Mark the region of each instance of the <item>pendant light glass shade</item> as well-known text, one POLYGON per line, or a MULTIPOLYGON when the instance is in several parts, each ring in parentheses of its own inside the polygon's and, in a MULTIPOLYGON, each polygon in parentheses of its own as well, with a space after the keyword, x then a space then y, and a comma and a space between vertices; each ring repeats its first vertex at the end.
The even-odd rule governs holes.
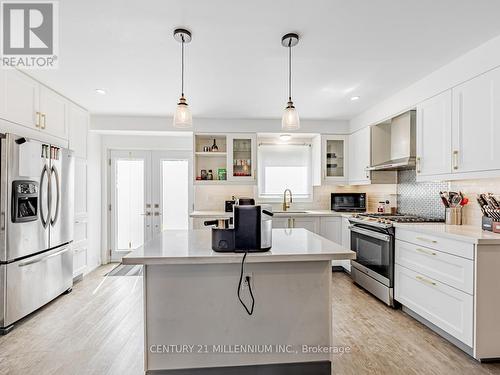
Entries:
POLYGON ((181 43, 181 96, 177 105, 175 113, 173 119, 173 126, 176 128, 188 128, 192 127, 192 117, 190 109, 184 96, 184 44, 191 42, 191 34, 188 30, 184 29, 176 29, 174 32, 174 39, 181 43))
POLYGON ((173 122, 174 127, 179 128, 188 128, 192 126, 192 117, 190 109, 184 97, 181 97, 177 105, 174 117, 173 122))
POLYGON ((285 109, 282 118, 282 129, 285 130, 296 130, 300 128, 300 121, 299 117, 298 112, 294 106, 293 107, 293 102, 289 101, 285 109))

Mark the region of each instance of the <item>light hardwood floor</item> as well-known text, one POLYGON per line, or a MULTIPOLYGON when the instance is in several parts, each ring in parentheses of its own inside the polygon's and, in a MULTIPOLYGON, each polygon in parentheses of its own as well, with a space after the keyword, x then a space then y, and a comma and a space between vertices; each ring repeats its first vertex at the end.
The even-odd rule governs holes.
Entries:
MULTIPOLYGON (((0 374, 18 375, 73 374, 118 375, 138 375, 143 373, 142 281, 140 277, 104 277, 114 266, 108 265, 99 268, 76 284, 71 294, 62 296, 22 322, 9 334, 0 338, 0 374)), ((350 346, 350 354, 336 355, 333 360, 333 374, 500 374, 500 364, 480 364, 399 310, 390 309, 354 285, 346 274, 334 273, 333 284, 334 344, 338 346, 350 346)))

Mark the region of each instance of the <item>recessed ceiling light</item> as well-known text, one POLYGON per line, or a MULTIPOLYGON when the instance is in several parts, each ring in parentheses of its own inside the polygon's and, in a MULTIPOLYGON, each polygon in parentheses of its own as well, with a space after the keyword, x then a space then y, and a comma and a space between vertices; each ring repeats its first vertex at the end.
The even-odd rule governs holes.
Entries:
POLYGON ((100 95, 106 95, 106 90, 101 88, 99 88, 95 90, 96 93, 100 95))
POLYGON ((352 101, 356 101, 360 99, 360 96, 354 96, 349 99, 352 101))
POLYGON ((281 140, 284 141, 288 141, 293 137, 289 134, 281 134, 280 137, 281 140))

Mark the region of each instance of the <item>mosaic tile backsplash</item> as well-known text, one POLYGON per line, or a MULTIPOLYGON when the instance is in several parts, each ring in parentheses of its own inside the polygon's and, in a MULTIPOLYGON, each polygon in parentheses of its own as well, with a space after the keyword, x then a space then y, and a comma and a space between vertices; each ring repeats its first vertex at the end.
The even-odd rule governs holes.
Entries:
POLYGON ((440 218, 444 219, 445 214, 445 210, 439 196, 439 192, 449 190, 449 182, 416 182, 416 170, 405 170, 403 171, 398 171, 398 183, 397 187, 398 199, 398 212, 404 214, 424 216, 425 217, 440 218))

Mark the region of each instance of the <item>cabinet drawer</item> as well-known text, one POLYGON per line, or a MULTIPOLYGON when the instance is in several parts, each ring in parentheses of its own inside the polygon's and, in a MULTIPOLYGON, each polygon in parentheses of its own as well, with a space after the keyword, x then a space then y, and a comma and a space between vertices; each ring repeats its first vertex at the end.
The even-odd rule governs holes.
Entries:
POLYGON ((400 228, 396 228, 396 239, 408 242, 417 245, 426 247, 470 259, 474 259, 474 245, 470 243, 455 240, 433 235, 432 234, 422 233, 400 228))
POLYGON ((398 240, 396 240, 395 255, 395 262, 400 265, 441 282, 470 294, 473 295, 473 283, 474 261, 455 256, 436 250, 398 240))
POLYGON ((448 286, 436 280, 415 272, 397 264, 395 267, 395 299, 402 304, 464 343, 469 346, 472 346, 473 329, 473 296, 448 286))

